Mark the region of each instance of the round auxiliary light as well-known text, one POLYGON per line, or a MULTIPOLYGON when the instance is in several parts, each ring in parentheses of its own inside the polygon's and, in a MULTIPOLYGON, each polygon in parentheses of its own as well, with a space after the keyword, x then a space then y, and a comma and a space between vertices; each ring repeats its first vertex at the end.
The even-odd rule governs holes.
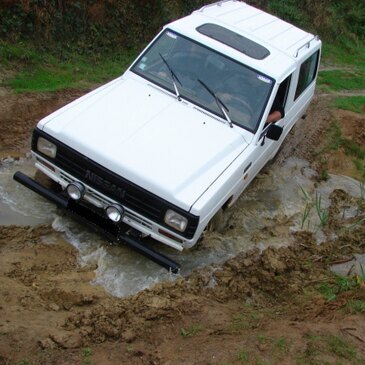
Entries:
POLYGON ((114 222, 120 222, 124 214, 124 209, 122 206, 115 204, 108 206, 105 211, 106 211, 106 216, 107 214, 108 218, 114 222))
POLYGON ((70 198, 71 198, 74 200, 80 200, 84 194, 85 192, 85 188, 81 183, 77 182, 72 182, 67 186, 66 190, 70 198))

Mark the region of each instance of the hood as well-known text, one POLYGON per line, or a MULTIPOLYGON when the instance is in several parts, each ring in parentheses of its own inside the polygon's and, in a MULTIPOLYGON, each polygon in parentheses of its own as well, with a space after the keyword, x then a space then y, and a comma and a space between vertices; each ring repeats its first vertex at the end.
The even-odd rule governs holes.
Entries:
POLYGON ((152 85, 132 78, 119 78, 113 82, 75 101, 41 121, 37 127, 96 162, 130 181, 188 211, 194 203, 247 146, 237 127, 231 128, 227 124, 211 117, 185 101, 178 101, 175 97, 152 85))

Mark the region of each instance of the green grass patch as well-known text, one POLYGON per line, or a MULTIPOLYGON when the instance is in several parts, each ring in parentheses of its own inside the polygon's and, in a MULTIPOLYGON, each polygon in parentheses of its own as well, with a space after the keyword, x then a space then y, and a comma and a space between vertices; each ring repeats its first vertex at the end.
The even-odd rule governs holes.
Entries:
MULTIPOLYGON (((354 157, 353 161, 354 165, 364 179, 365 177, 365 148, 364 148, 353 141, 344 137, 343 136, 339 124, 335 122, 332 122, 328 129, 329 136, 327 145, 318 153, 327 153, 331 151, 336 151, 342 148, 345 154, 354 157)), ((324 171, 326 168, 326 163, 324 163, 324 171)))
POLYGON ((258 328, 263 317, 263 315, 259 313, 254 311, 245 313, 240 313, 233 316, 230 328, 234 332, 240 332, 238 331, 244 330, 258 328))
POLYGON ((350 97, 338 97, 334 100, 334 104, 333 105, 337 108, 345 110, 351 111, 362 114, 365 114, 365 96, 352 96, 350 97))
POLYGON ((133 50, 118 51, 113 53, 103 54, 86 54, 82 55, 73 53, 52 54, 48 52, 36 52, 33 47, 25 44, 11 45, 0 43, 0 59, 5 66, 15 65, 18 72, 11 78, 4 81, 4 83, 18 93, 25 92, 47 92, 70 88, 77 88, 86 89, 96 84, 103 83, 116 77, 122 74, 136 56, 137 52, 133 50))
POLYGON ((363 283, 365 283, 365 275, 363 274, 358 276, 350 277, 336 276, 333 281, 321 283, 316 289, 324 296, 327 301, 331 301, 336 299, 338 294, 349 291, 354 290, 358 290, 363 283))
POLYGON ((343 70, 337 70, 321 71, 318 76, 318 83, 321 88, 327 91, 352 90, 360 90, 365 89, 365 71, 357 69, 345 71, 343 70))
POLYGON ((355 361, 357 360, 357 352, 355 347, 349 344, 343 339, 340 337, 332 335, 331 335, 327 337, 326 341, 331 352, 338 356, 348 360, 355 361))
POLYGON ((14 44, 9 44, 0 42, 0 60, 2 65, 7 66, 12 65, 17 63, 21 63, 24 65, 29 65, 37 63, 44 61, 44 53, 36 49, 36 47, 31 45, 22 43, 14 44))
POLYGON ((344 308, 347 313, 352 314, 356 314, 365 313, 365 301, 356 299, 350 299, 346 304, 345 308, 344 308))
POLYGON ((180 333, 183 338, 186 338, 191 337, 199 333, 203 330, 203 327, 201 325, 197 324, 194 324, 186 328, 182 328, 180 329, 180 333))
POLYGON ((354 66, 357 68, 363 68, 365 64, 365 45, 361 42, 352 42, 347 39, 342 43, 332 43, 324 42, 322 48, 322 64, 334 64, 340 66, 354 66))

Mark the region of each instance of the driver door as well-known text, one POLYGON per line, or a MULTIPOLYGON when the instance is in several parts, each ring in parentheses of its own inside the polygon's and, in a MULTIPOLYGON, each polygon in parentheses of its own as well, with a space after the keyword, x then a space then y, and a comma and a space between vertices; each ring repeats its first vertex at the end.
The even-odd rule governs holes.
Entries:
MULTIPOLYGON (((284 130, 279 140, 273 140, 266 137, 267 132, 270 124, 266 124, 262 130, 256 148, 255 155, 256 157, 254 162, 253 160, 253 170, 256 175, 275 154, 279 148, 286 134, 284 130)), ((291 80, 291 74, 280 84, 277 92, 276 96, 272 105, 282 105, 284 109, 285 113, 284 117, 276 122, 274 124, 283 128, 289 128, 287 122, 290 118, 290 112, 286 110, 286 104, 290 86, 291 80)), ((270 110, 270 114, 273 110, 270 110)))

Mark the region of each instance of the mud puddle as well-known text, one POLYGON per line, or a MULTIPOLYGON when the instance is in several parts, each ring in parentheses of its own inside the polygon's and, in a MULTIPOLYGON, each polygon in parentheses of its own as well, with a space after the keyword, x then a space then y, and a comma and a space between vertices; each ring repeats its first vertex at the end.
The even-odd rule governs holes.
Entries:
POLYGON ((35 171, 34 161, 31 157, 16 160, 9 158, 0 162, 0 225, 15 225, 24 226, 29 225, 33 226, 39 224, 48 223, 52 222, 56 210, 54 206, 29 190, 18 184, 13 180, 13 176, 16 171, 20 170, 32 177, 35 171))
MULTIPOLYGON (((78 250, 80 266, 95 265, 95 278, 92 283, 102 286, 114 296, 123 297, 153 286, 157 282, 176 279, 180 275, 185 276, 195 269, 213 263, 220 263, 242 252, 256 247, 261 250, 271 246, 278 247, 291 244, 293 238, 291 233, 304 228, 315 233, 319 243, 325 237, 320 228, 320 219, 314 207, 306 214, 304 212, 310 201, 312 208, 316 196, 321 198, 320 208, 324 211, 330 205, 329 197, 333 190, 341 188, 351 195, 358 197, 361 191, 358 181, 340 176, 332 176, 327 182, 316 185, 313 178, 316 174, 305 160, 290 158, 280 167, 275 166, 268 168, 258 176, 235 205, 226 212, 226 230, 224 234, 208 234, 204 241, 196 247, 181 253, 156 243, 156 248, 180 263, 182 267, 179 275, 172 274, 124 246, 116 246, 64 216, 45 200, 12 180, 12 176, 15 171, 20 170, 31 175, 34 171, 33 162, 30 158, 17 161, 8 160, 3 162, 0 169, 0 196, 2 205, 9 208, 1 220, 0 224, 32 224, 27 222, 34 220, 33 224, 51 222, 54 229, 62 233, 68 242, 78 250)), ((54 243, 56 239, 55 235, 45 240, 54 243)), ((352 208, 348 206, 348 212, 352 212, 352 208)), ((214 280, 207 285, 215 285, 214 280)))
POLYGON ((352 275, 364 276, 365 274, 365 254, 354 254, 352 258, 352 259, 349 260, 345 262, 334 265, 331 268, 332 271, 338 275, 343 276, 354 276, 352 275))

